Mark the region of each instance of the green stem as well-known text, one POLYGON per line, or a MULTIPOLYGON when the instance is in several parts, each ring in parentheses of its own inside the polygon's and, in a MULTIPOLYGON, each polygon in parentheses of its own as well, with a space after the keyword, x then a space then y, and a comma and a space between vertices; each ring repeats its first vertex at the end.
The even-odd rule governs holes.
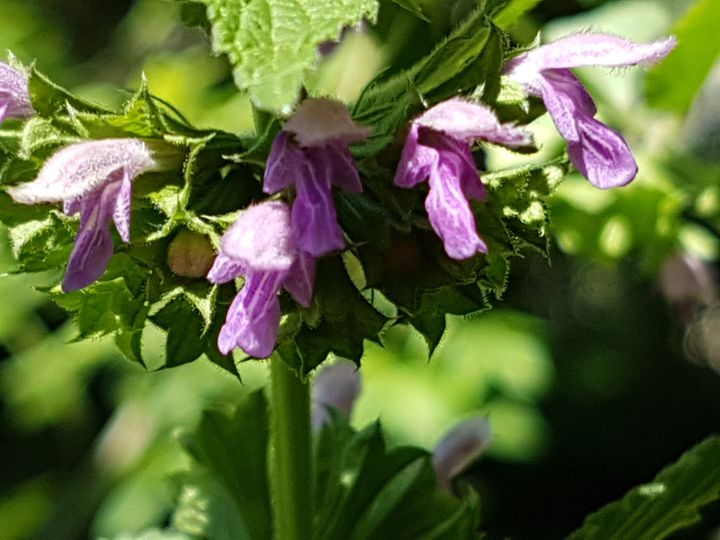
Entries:
POLYGON ((312 455, 309 384, 301 380, 285 363, 278 354, 270 359, 271 369, 271 394, 270 398, 271 428, 270 476, 273 499, 275 538, 279 540, 309 540, 312 536, 312 455))

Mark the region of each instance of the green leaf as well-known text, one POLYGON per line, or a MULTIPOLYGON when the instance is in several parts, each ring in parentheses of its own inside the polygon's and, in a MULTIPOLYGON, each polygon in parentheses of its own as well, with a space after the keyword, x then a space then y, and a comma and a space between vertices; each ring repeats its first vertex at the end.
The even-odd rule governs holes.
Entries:
MULTIPOLYGON (((216 411, 206 411, 197 429, 184 442, 187 449, 199 464, 203 466, 231 497, 249 538, 259 540, 271 538, 271 510, 267 479, 268 423, 266 400, 261 392, 255 392, 242 402, 232 416, 216 411)), ((214 507, 207 507, 208 523, 212 525, 217 519, 214 507)), ((205 529, 203 536, 213 538, 205 529)), ((227 512, 222 507, 218 511, 227 512)))
POLYGON ((22 271, 31 272, 42 271, 64 267, 67 262, 71 250, 74 237, 74 228, 69 220, 53 209, 44 219, 24 222, 10 228, 9 233, 12 249, 12 253, 22 271))
POLYGON ((659 540, 698 522, 701 517, 699 512, 702 507, 720 498, 720 436, 714 435, 689 450, 675 463, 662 470, 652 482, 634 488, 620 500, 610 504, 588 517, 582 527, 569 537, 573 540, 596 538, 612 538, 616 540, 659 540))
POLYGON ((177 296, 167 304, 157 313, 152 316, 153 322, 167 331, 167 336, 165 350, 165 367, 171 367, 181 365, 192 361, 203 354, 205 342, 203 336, 205 325, 202 315, 181 296, 177 296))
POLYGON ((414 15, 420 19, 426 21, 430 21, 428 17, 423 10, 423 4, 421 0, 393 0, 393 2, 414 15))
POLYGON ((66 113, 69 105, 73 110, 99 114, 111 112, 75 96, 70 92, 51 81, 37 70, 33 69, 30 74, 28 85, 32 104, 38 115, 52 118, 56 115, 66 113))
POLYGON ((541 0, 510 0, 494 17, 495 24, 502 29, 506 30, 512 26, 527 12, 534 8, 541 0))
POLYGON ((317 48, 322 42, 338 38, 343 27, 357 24, 364 19, 374 21, 377 15, 378 0, 249 0, 202 0, 207 6, 207 15, 212 27, 212 47, 215 54, 226 54, 232 64, 235 81, 239 88, 248 91, 256 107, 273 112, 289 113, 299 97, 301 86, 308 71, 314 67, 318 57, 317 48))
POLYGON ((720 3, 715 0, 698 0, 678 23, 672 32, 678 39, 678 44, 663 62, 649 72, 646 81, 646 90, 648 102, 654 106, 683 113, 688 110, 695 96, 712 68, 720 56, 720 35, 717 31, 717 25, 720 18, 720 3))
POLYGON ((430 106, 449 97, 474 89, 484 84, 483 98, 491 103, 499 92, 502 54, 502 39, 500 34, 487 18, 483 10, 477 9, 428 55, 407 70, 401 72, 386 80, 376 80, 367 86, 354 108, 353 115, 357 121, 374 127, 373 133, 366 143, 357 146, 354 150, 357 155, 364 156, 373 155, 394 140, 406 120, 421 110, 423 104, 430 106))
MULTIPOLYGON (((363 341, 367 339, 377 341, 379 334, 388 320, 372 307, 365 299, 350 279, 340 257, 331 257, 318 260, 314 300, 319 307, 322 319, 320 323, 313 327, 305 325, 295 337, 296 343, 304 372, 309 372, 325 359, 328 353, 332 352, 359 363, 363 350, 363 341)), ((290 366, 295 369, 301 366, 290 366)))
POLYGON ((438 490, 429 455, 419 448, 401 447, 388 450, 378 423, 358 433, 354 433, 340 416, 335 415, 333 421, 326 425, 316 439, 315 457, 316 482, 314 491, 316 499, 315 538, 319 540, 329 540, 337 538, 391 538, 396 539, 441 538, 445 539, 471 538, 477 517, 477 508, 438 490))

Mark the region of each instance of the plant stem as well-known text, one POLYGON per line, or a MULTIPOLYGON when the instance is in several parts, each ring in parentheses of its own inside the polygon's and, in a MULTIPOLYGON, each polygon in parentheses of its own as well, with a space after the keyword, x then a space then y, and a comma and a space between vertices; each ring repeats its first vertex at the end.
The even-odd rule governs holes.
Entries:
POLYGON ((309 384, 301 380, 285 363, 279 355, 275 355, 270 361, 271 367, 271 392, 270 401, 271 423, 270 477, 273 503, 275 538, 279 540, 309 540, 312 536, 312 455, 309 384))

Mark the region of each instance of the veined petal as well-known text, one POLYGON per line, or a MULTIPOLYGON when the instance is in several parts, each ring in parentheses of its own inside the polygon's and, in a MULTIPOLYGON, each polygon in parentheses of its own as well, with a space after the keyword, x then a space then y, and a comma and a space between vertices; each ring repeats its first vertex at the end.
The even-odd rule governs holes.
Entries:
POLYGON ((584 66, 631 66, 639 64, 649 65, 661 61, 675 46, 678 40, 673 36, 649 43, 635 43, 620 37, 609 34, 597 33, 581 33, 564 37, 524 53, 513 59, 505 66, 504 72, 522 81, 533 74, 549 69, 570 68, 584 66))
POLYGON ((439 160, 439 156, 438 151, 431 147, 420 144, 419 140, 420 132, 420 127, 413 122, 409 130, 394 179, 395 185, 405 188, 411 188, 418 184, 427 180, 432 170, 436 167, 439 160))
POLYGON ((305 307, 311 306, 316 270, 316 259, 310 254, 300 251, 297 259, 288 273, 282 285, 299 304, 305 307))
POLYGON ((277 293, 284 276, 284 272, 256 272, 249 275, 242 289, 235 298, 230 307, 224 324, 218 338, 218 349, 224 354, 230 353, 234 348, 239 347, 252 356, 259 358, 266 358, 272 354, 276 342, 280 318, 280 309, 277 293))
POLYGON ((532 135, 523 129, 507 124, 502 124, 492 110, 486 106, 455 98, 443 102, 429 109, 414 121, 418 125, 441 132, 461 141, 482 140, 509 146, 527 146, 532 144, 532 135))
POLYGON ((287 205, 279 201, 268 201, 247 208, 221 238, 221 252, 244 266, 249 270, 258 271, 277 271, 288 270, 294 262, 297 256, 297 249, 290 223, 290 213, 287 205))
POLYGON ((323 174, 327 177, 331 185, 337 186, 342 190, 349 193, 361 193, 363 188, 355 163, 347 146, 339 143, 333 143, 326 146, 306 149, 306 153, 313 166, 315 171, 319 175, 323 174))
POLYGON ((581 84, 569 70, 549 70, 544 72, 539 81, 544 102, 560 133, 568 142, 568 153, 577 170, 595 186, 603 189, 622 186, 633 180, 638 170, 637 164, 627 143, 620 134, 593 118, 595 111, 594 103, 581 84))
POLYGON ((263 192, 270 194, 276 193, 288 187, 294 182, 298 172, 302 169, 305 159, 304 153, 293 141, 291 136, 285 131, 280 131, 274 140, 272 146, 268 159, 264 175, 263 186, 263 192))
POLYGON ((119 186, 115 200, 112 217, 118 232, 123 242, 128 243, 130 240, 130 226, 131 212, 132 190, 132 180, 124 169, 122 172, 122 178, 119 182, 119 186))
POLYGON ((480 178, 471 150, 470 143, 460 140, 448 135, 429 128, 420 128, 419 144, 431 148, 437 153, 439 162, 445 162, 446 166, 450 165, 457 173, 463 193, 467 199, 484 200, 486 195, 485 188, 480 178))
POLYGON ((68 264, 62 285, 63 291, 69 292, 83 288, 97 280, 105 270, 113 252, 113 243, 109 228, 112 210, 118 187, 111 186, 99 194, 87 197, 79 204, 80 218, 79 231, 68 264))
POLYGON ((451 259, 462 260, 472 257, 479 252, 487 253, 487 247, 478 235, 475 220, 468 202, 464 195, 458 175, 457 164, 451 161, 441 160, 440 164, 432 173, 430 177, 430 190, 425 201, 426 210, 432 227, 443 242, 446 253, 451 259))
POLYGON ((112 181, 121 170, 132 179, 144 172, 154 169, 157 165, 147 144, 137 139, 107 139, 77 143, 64 148, 53 155, 45 164, 36 179, 31 182, 7 189, 9 193, 17 202, 28 204, 47 202, 58 202, 77 199, 86 195, 102 185, 112 181))
POLYGON ((337 216, 332 195, 332 189, 327 177, 317 175, 312 164, 308 163, 305 169, 296 182, 297 195, 292 207, 292 227, 297 243, 298 249, 319 258, 333 251, 344 249, 345 244, 342 232, 337 222, 337 216))
POLYGON ((372 132, 371 128, 358 125, 353 120, 346 106, 340 102, 325 98, 310 98, 304 100, 298 105, 294 114, 283 126, 284 131, 294 134, 297 142, 304 147, 321 146, 331 142, 339 142, 347 144, 364 140, 372 132))
POLYGON ((212 283, 217 284, 225 283, 233 280, 238 277, 247 273, 245 266, 241 263, 221 253, 216 257, 212 266, 207 275, 207 279, 212 283))
POLYGON ((35 112, 31 104, 28 88, 28 78, 26 74, 4 63, 0 62, 0 123, 6 118, 16 118, 20 119, 32 116, 35 112))

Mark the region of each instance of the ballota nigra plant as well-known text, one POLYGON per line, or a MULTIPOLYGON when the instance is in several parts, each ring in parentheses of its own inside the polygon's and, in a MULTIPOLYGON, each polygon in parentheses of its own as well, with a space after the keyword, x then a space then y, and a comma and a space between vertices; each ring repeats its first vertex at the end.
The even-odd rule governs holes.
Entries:
MULTIPOLYGON (((317 47, 349 25, 375 21, 377 1, 319 2, 322 13, 308 7, 305 43, 275 42, 276 55, 245 24, 264 25, 261 14, 239 2, 203 1, 215 52, 229 57, 239 89, 249 93, 256 110, 257 132, 250 138, 214 130, 197 130, 173 109, 153 97, 145 83, 120 111, 107 110, 77 97, 14 60, 0 66, 0 120, 4 121, 0 170, 4 192, 2 218, 10 228, 19 272, 51 271, 57 280, 46 291, 75 317, 80 338, 111 334, 125 357, 144 364, 143 333, 149 324, 166 331, 164 368, 205 357, 233 373, 242 357, 271 358, 271 466, 265 467, 265 446, 248 463, 268 470, 269 487, 255 494, 274 509, 266 516, 241 509, 249 537, 306 538, 346 538, 369 503, 362 495, 389 485, 395 472, 420 459, 422 473, 407 491, 419 507, 434 508, 415 523, 418 535, 438 529, 436 537, 459 538, 471 535, 476 526, 474 493, 454 491, 450 481, 489 441, 488 422, 475 420, 457 428, 430 461, 421 451, 399 453, 386 450, 377 433, 354 433, 338 414, 318 413, 318 451, 334 453, 356 480, 346 486, 348 475, 311 476, 323 466, 311 458, 310 404, 306 376, 332 354, 360 363, 364 340, 376 340, 389 325, 410 324, 425 337, 431 352, 443 334, 446 313, 469 314, 486 308, 490 297, 502 295, 511 258, 525 249, 546 250, 548 224, 543 203, 571 165, 601 190, 631 183, 638 168, 624 137, 596 119, 594 101, 570 69, 580 66, 629 66, 659 62, 675 47, 674 37, 641 45, 603 32, 576 34, 530 49, 516 48, 482 7, 477 8, 425 57, 405 70, 391 70, 371 83, 352 107, 321 95, 299 99, 303 73, 317 61, 317 47), (540 97, 567 145, 567 154, 545 164, 480 174, 477 163, 486 143, 529 153, 535 151, 529 102, 540 97), (354 447, 368 451, 368 465, 349 464, 342 449, 354 447), (301 71, 285 69, 282 54, 292 49, 301 71), (505 87, 522 87, 525 96, 510 104, 505 87), (323 511, 324 495, 337 497, 337 513, 323 511)), ((328 375, 322 388, 346 388, 356 393, 356 385, 328 375)), ((264 415, 255 397, 240 410, 247 415, 264 415)), ((343 400, 316 397, 315 403, 336 406, 343 400)), ((277 11, 291 26, 294 14, 277 11)))

